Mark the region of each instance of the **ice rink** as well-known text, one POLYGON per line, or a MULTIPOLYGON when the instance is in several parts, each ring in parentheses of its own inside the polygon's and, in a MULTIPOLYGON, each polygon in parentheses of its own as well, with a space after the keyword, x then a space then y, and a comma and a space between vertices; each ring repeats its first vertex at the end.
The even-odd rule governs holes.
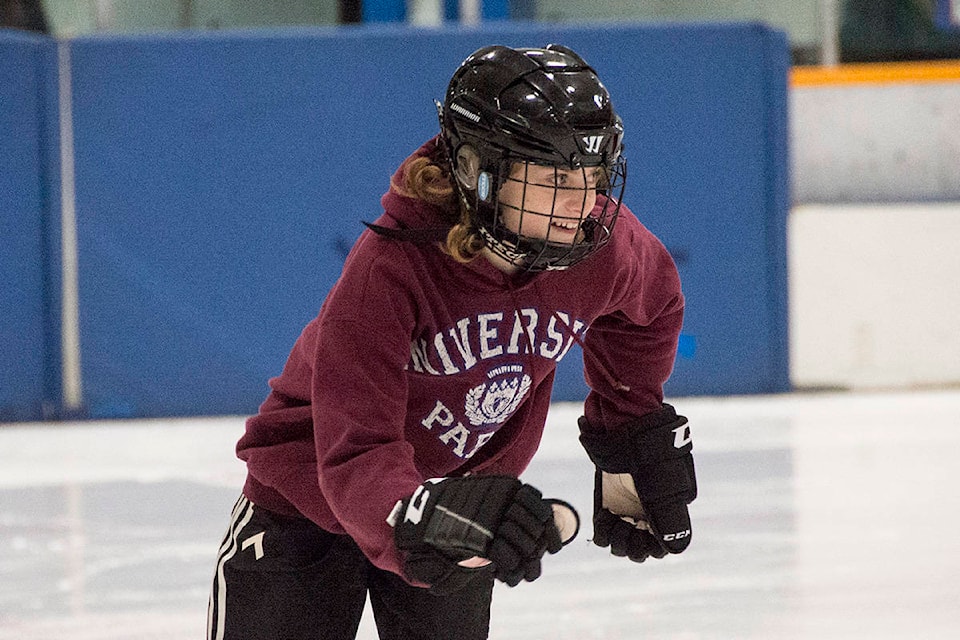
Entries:
MULTIPOLYGON (((691 419, 701 495, 693 506, 693 544, 684 555, 635 565, 591 544, 589 522, 574 543, 546 561, 542 579, 516 588, 496 587, 491 639, 821 640, 952 639, 960 636, 960 390, 901 393, 794 394, 768 397, 671 399, 691 419)), ((243 417, 207 419, 56 424, 0 425, 0 640, 196 640, 204 637, 207 594, 217 548, 245 473, 232 448, 243 429, 243 417)), ((550 495, 570 500, 589 521, 593 470, 576 439, 577 405, 554 405, 540 454, 524 478, 550 495)), ((371 619, 366 617, 358 638, 377 638, 371 619)))

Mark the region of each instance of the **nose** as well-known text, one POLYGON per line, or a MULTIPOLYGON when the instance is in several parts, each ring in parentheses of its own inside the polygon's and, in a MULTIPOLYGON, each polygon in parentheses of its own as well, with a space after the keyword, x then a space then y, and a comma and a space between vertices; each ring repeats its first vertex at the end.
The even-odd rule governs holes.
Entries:
POLYGON ((575 175, 568 179, 565 188, 559 190, 557 197, 559 209, 572 217, 584 218, 593 209, 596 203, 596 188, 594 184, 590 183, 582 173, 575 171, 575 175))

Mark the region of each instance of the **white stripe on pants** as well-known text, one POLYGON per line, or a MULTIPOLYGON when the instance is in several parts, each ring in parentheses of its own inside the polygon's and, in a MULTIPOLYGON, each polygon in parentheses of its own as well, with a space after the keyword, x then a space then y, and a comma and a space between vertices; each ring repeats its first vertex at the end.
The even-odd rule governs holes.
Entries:
POLYGON ((238 537, 240 532, 253 516, 254 506, 247 498, 241 495, 234 507, 229 526, 219 550, 217 566, 210 597, 208 604, 208 625, 207 636, 208 640, 223 640, 226 614, 226 583, 224 575, 224 564, 235 555, 239 547, 238 537))

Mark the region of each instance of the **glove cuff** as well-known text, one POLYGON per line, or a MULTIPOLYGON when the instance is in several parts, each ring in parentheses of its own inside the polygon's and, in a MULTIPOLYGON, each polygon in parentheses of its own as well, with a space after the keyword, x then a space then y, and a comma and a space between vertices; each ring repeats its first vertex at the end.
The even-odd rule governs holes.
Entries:
POLYGON ((693 449, 687 419, 683 416, 678 416, 671 405, 663 404, 660 410, 645 415, 627 424, 617 431, 596 431, 583 416, 579 421, 581 443, 593 463, 600 469, 609 473, 630 473, 640 465, 652 464, 686 455, 693 449))

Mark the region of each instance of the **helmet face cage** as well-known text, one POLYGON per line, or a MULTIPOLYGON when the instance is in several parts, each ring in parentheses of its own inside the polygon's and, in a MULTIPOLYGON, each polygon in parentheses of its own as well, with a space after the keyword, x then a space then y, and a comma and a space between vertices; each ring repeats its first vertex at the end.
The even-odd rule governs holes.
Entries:
POLYGON ((501 167, 500 173, 507 176, 502 184, 513 183, 511 191, 519 194, 519 198, 501 199, 499 189, 486 204, 476 193, 473 207, 478 213, 478 228, 489 250, 495 255, 524 270, 535 271, 566 269, 585 259, 609 241, 618 215, 626 177, 626 160, 621 156, 612 168, 600 167, 578 167, 574 169, 541 164, 550 171, 534 171, 539 177, 530 176, 532 163, 522 162, 514 176, 510 166, 501 167))
POLYGON ((464 62, 451 79, 444 104, 437 103, 442 135, 456 176, 459 150, 468 145, 478 156, 479 174, 474 185, 455 180, 463 205, 490 252, 527 271, 565 269, 585 259, 609 241, 618 215, 626 177, 626 160, 621 156, 623 128, 606 91, 593 69, 572 50, 552 44, 543 49, 514 49, 498 46, 479 49, 464 62), (506 185, 512 197, 502 202, 500 193, 506 185))

